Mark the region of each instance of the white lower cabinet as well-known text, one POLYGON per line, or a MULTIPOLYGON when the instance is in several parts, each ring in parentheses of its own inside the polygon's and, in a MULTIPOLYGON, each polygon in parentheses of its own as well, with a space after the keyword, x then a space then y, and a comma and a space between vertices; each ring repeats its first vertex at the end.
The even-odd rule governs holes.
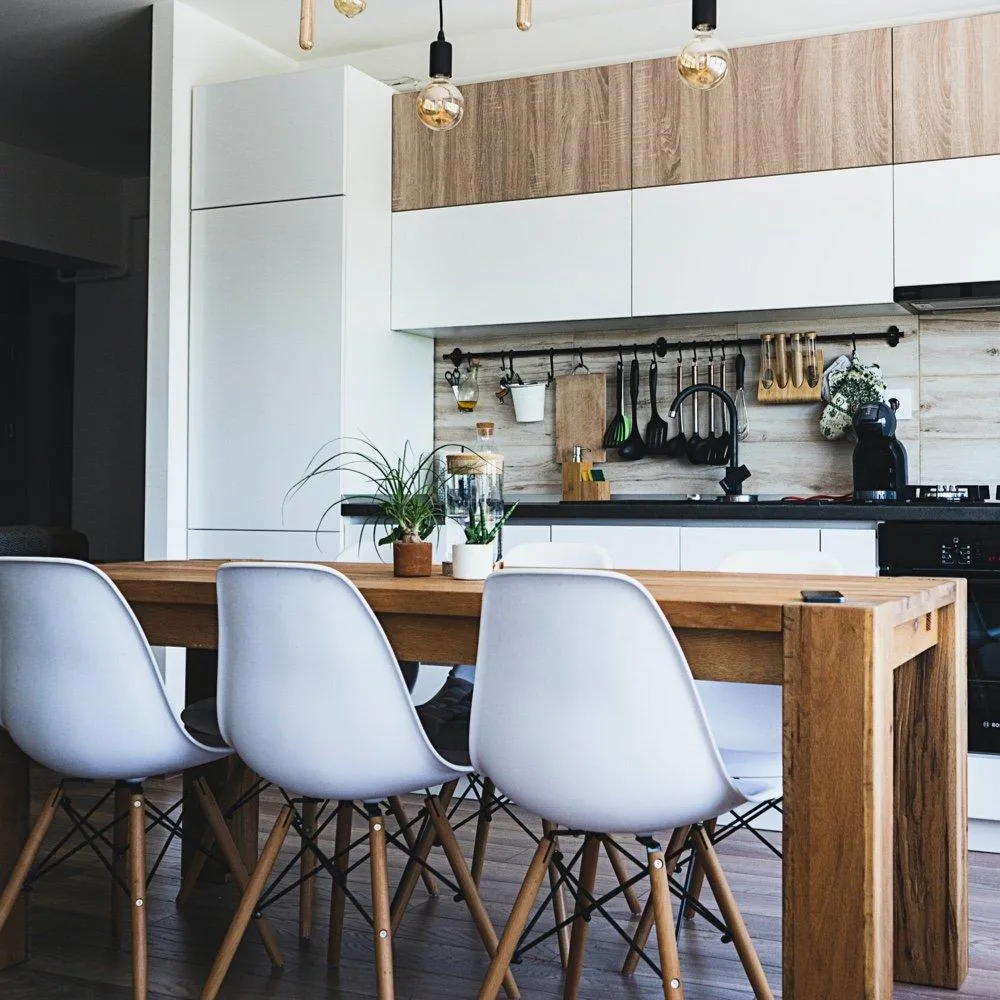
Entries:
POLYGON ((188 557, 194 559, 256 559, 280 561, 329 561, 337 558, 341 548, 341 534, 336 532, 285 531, 202 530, 189 530, 188 535, 188 557))
POLYGON ((518 545, 531 543, 548 542, 552 541, 552 530, 550 525, 524 524, 506 524, 502 530, 502 548, 504 553, 508 553, 518 545))
POLYGON ((554 525, 552 529, 552 542, 586 542, 601 545, 609 551, 617 569, 643 569, 673 571, 680 569, 680 528, 668 526, 554 525))
POLYGON ((687 571, 719 572, 727 558, 737 553, 752 552, 761 554, 760 573, 781 572, 777 558, 773 567, 769 567, 767 553, 796 552, 820 552, 820 530, 816 528, 792 527, 713 527, 685 527, 680 530, 680 569, 687 571))
POLYGON ((825 528, 821 530, 821 551, 837 560, 844 574, 854 576, 878 576, 877 532, 874 527, 847 529, 829 529, 825 528))

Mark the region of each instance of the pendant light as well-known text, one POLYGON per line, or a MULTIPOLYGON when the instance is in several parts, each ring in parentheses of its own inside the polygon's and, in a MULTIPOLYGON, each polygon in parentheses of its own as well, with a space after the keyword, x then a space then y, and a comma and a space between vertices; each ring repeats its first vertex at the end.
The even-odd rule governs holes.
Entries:
POLYGON ((423 124, 435 131, 447 131, 459 125, 464 113, 464 98, 460 91, 452 82, 452 45, 445 40, 444 27, 443 0, 439 0, 439 32, 437 38, 430 46, 430 80, 419 93, 417 100, 417 114, 423 124))
POLYGON ((339 13, 348 18, 352 18, 364 12, 367 6, 367 0, 333 0, 334 7, 339 13))
POLYGON ((517 28, 522 31, 528 31, 532 25, 532 0, 517 0, 516 23, 517 28))
POLYGON ((694 89, 709 90, 719 85, 727 76, 731 62, 730 52, 722 42, 713 36, 716 26, 716 0, 692 0, 692 26, 696 35, 681 51, 677 58, 678 71, 683 81, 694 89))

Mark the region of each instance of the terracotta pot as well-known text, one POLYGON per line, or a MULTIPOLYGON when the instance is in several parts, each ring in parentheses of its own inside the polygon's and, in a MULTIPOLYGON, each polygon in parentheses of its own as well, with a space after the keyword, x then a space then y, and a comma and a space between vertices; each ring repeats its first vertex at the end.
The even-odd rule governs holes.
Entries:
POLYGON ((394 575, 398 577, 412 578, 417 577, 429 577, 432 572, 432 544, 428 542, 394 542, 393 547, 394 575))

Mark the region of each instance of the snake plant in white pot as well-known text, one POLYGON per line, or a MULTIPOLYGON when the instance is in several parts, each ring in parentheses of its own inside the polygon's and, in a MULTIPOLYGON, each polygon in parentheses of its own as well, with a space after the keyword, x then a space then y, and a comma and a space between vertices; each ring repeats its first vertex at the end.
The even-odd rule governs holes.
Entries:
POLYGON ((471 510, 469 522, 464 529, 466 542, 454 544, 452 549, 453 567, 453 577, 462 580, 485 580, 492 570, 494 563, 495 541, 502 527, 509 519, 516 508, 517 503, 500 516, 492 520, 488 515, 485 503, 480 503, 477 509, 471 510))

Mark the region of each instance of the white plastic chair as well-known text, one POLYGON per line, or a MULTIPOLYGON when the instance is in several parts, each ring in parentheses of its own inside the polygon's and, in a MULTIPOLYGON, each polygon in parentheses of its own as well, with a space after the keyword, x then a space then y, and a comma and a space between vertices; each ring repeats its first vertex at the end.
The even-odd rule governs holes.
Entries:
POLYGON ((614 568, 612 557, 608 550, 597 544, 581 542, 529 542, 520 544, 504 555, 502 562, 503 568, 548 568, 571 569, 597 569, 610 570, 614 568))
MULTIPOLYGON (((494 573, 485 584, 471 725, 471 757, 477 770, 489 774, 523 807, 585 835, 565 998, 577 995, 588 919, 592 910, 598 850, 605 833, 635 833, 647 849, 655 922, 666 997, 679 996, 680 973, 670 905, 665 853, 651 833, 659 830, 690 831, 694 849, 705 865, 714 892, 757 997, 772 995, 702 822, 772 791, 766 782, 740 784, 730 779, 716 746, 683 653, 670 626, 648 592, 635 580, 615 573, 524 569, 494 573), (586 622, 601 622, 599 629, 580 627, 586 622)), ((492 998, 511 959, 554 852, 553 834, 546 834, 536 852, 479 997, 492 998)))
MULTIPOLYGON (((225 739, 254 771, 271 782, 308 799, 339 800, 341 814, 349 817, 353 802, 365 802, 368 813, 378 997, 392 997, 392 937, 397 922, 389 903, 385 825, 380 803, 387 798, 454 781, 470 771, 439 756, 423 732, 388 639, 358 589, 340 572, 320 565, 273 563, 233 563, 220 567, 217 578, 219 621, 219 724, 225 739)), ((203 991, 203 1000, 215 998, 237 947, 254 912, 296 812, 296 800, 286 797, 203 991)), ((425 830, 415 853, 425 854, 438 838, 490 955, 494 953, 497 939, 439 800, 427 792, 425 830)), ((346 868, 346 850, 330 860, 312 843, 308 846, 327 870, 346 868)), ((507 990, 516 996, 513 978, 506 978, 507 990)))
MULTIPOLYGON (((0 644, 3 650, 0 696, 10 737, 31 759, 68 778, 117 782, 114 826, 117 853, 109 863, 124 894, 127 883, 131 896, 134 997, 146 997, 146 878, 144 841, 147 810, 141 782, 147 776, 174 773, 224 758, 232 752, 205 747, 188 735, 171 707, 155 659, 136 618, 110 579, 94 566, 68 559, 11 557, 0 559, 0 644), (124 845, 118 838, 127 823, 130 872, 126 883, 124 845)), ((62 807, 78 830, 94 835, 94 825, 74 811, 62 780, 47 798, 0 898, 0 928, 7 921, 58 810, 62 807)), ((237 853, 206 782, 199 797, 230 840, 221 845, 230 858, 237 853)), ((42 870, 56 866, 45 859, 42 870)))

